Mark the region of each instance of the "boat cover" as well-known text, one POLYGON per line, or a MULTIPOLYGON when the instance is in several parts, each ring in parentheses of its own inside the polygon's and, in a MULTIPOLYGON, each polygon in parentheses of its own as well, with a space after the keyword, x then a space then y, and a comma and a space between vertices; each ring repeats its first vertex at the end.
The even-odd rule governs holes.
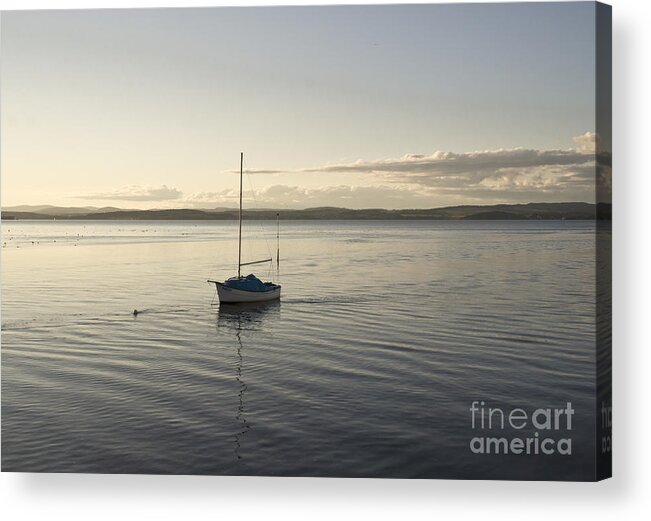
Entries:
POLYGON ((225 281, 224 285, 228 287, 245 291, 267 291, 273 288, 275 285, 263 282, 253 274, 250 274, 245 277, 237 278, 236 276, 225 281))

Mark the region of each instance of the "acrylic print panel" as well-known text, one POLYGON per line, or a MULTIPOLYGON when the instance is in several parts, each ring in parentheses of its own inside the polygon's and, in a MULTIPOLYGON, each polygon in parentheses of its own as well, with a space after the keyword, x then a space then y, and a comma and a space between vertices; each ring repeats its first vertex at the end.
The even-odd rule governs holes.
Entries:
POLYGON ((551 3, 29 11, 2 12, 2 470, 20 472, 59 472, 597 481, 610 475, 610 256, 611 230, 610 7, 592 2, 551 3))

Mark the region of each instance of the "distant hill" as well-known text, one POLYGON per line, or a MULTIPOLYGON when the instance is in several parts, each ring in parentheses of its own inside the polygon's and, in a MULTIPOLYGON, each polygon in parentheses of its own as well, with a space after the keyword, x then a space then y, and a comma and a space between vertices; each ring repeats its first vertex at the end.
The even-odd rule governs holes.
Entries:
POLYGON ((439 209, 447 218, 458 219, 491 219, 489 214, 493 214, 492 219, 595 219, 596 208, 594 204, 579 202, 569 202, 567 203, 545 203, 507 204, 484 206, 472 206, 466 205, 439 209))
POLYGON ((44 214, 32 212, 27 212, 19 211, 15 212, 7 211, 3 211, 1 216, 2 220, 32 220, 36 219, 45 220, 49 219, 51 220, 55 218, 51 215, 44 214))
POLYGON ((462 219, 471 220, 513 220, 526 219, 527 217, 516 213, 500 211, 489 211, 485 212, 479 212, 465 217, 462 219))
POLYGON ((2 209, 3 213, 13 214, 14 213, 23 213, 42 214, 52 216, 88 215, 96 213, 122 211, 124 210, 116 207, 95 207, 91 206, 87 207, 61 207, 50 205, 18 205, 20 206, 6 207, 2 209))
MULTIPOLYGON (((602 203, 598 205, 580 202, 568 202, 566 203, 543 203, 484 205, 468 205, 427 209, 403 209, 397 210, 377 209, 350 209, 334 207, 320 207, 297 210, 276 210, 272 209, 254 210, 246 210, 242 213, 245 219, 258 219, 262 220, 275 219, 278 212, 282 220, 454 220, 465 219, 472 220, 575 219, 591 220, 597 218, 610 220, 612 211, 611 205, 602 203)), ((2 220, 21 219, 107 220, 234 220, 238 218, 238 209, 224 208, 207 210, 187 209, 131 210, 110 207, 98 208, 66 208, 50 206, 22 206, 2 209, 2 220)))

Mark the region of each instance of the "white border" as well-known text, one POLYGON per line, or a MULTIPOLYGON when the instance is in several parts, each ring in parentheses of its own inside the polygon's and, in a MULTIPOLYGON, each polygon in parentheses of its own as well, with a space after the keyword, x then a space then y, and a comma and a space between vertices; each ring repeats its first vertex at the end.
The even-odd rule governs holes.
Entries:
MULTIPOLYGON (((0 514, 6 519, 46 519, 50 521, 78 519, 110 520, 139 518, 174 519, 184 518, 257 519, 331 519, 336 517, 364 519, 420 519, 532 520, 632 518, 639 519, 650 516, 651 425, 650 390, 651 346, 648 331, 651 263, 649 257, 650 168, 648 163, 650 113, 649 109, 651 38, 649 1, 613 0, 614 30, 614 210, 614 343, 614 478, 598 484, 572 483, 425 481, 282 478, 228 478, 224 477, 0 474, 0 514)), ((137 0, 87 1, 0 0, 0 9, 236 5, 274 5, 273 1, 191 1, 137 0)), ((362 1, 338 3, 401 3, 405 2, 369 2, 362 1)), ((283 5, 307 3, 283 0, 283 5)), ((316 4, 330 4, 335 2, 312 1, 316 4)))

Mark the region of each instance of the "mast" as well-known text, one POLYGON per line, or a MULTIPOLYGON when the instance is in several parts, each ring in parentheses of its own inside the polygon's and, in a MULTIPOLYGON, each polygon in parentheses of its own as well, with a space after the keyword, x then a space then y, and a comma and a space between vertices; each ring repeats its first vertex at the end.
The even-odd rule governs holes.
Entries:
POLYGON ((239 204, 239 229, 238 252, 238 280, 241 276, 241 260, 242 238, 242 190, 243 168, 243 152, 241 152, 240 169, 240 181, 239 204))
POLYGON ((279 267, 279 213, 277 213, 277 270, 279 267))

